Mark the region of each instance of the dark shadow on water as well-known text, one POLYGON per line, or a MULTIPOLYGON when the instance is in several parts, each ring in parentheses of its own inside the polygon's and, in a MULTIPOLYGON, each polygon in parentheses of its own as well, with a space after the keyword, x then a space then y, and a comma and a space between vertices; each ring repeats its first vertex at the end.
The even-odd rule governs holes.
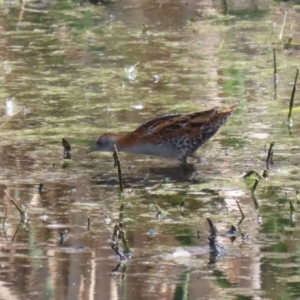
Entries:
MULTIPOLYGON (((191 164, 185 165, 180 165, 172 167, 154 167, 136 170, 136 169, 131 170, 130 173, 126 170, 126 172, 122 172, 122 177, 126 189, 126 185, 134 186, 141 185, 144 187, 151 187, 155 183, 161 180, 165 180, 179 182, 186 182, 190 180, 196 172, 195 166, 191 164), (132 172, 137 171, 134 173, 132 172)), ((118 175, 116 169, 116 173, 105 174, 101 173, 94 175, 91 179, 92 183, 99 185, 113 186, 118 185, 118 175)))
POLYGON ((196 170, 195 165, 191 164, 186 164, 184 165, 179 165, 172 167, 159 167, 149 168, 150 173, 153 174, 169 178, 176 181, 184 181, 190 178, 190 177, 196 170))

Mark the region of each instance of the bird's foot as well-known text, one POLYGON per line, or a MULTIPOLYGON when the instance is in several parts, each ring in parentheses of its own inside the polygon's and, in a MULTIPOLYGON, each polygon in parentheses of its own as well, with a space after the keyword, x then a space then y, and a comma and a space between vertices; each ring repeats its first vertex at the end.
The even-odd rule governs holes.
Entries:
POLYGON ((195 154, 191 154, 189 157, 196 159, 197 164, 198 163, 201 163, 203 159, 199 156, 195 154))

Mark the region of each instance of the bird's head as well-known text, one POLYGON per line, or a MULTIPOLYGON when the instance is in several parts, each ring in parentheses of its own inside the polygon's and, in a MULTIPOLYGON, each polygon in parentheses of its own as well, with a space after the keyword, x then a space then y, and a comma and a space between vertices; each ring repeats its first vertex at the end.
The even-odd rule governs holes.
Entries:
POLYGON ((117 145, 117 135, 116 135, 108 133, 101 135, 97 140, 96 142, 91 148, 87 150, 87 153, 94 152, 94 151, 109 152, 113 152, 114 150, 114 145, 118 146, 117 145))

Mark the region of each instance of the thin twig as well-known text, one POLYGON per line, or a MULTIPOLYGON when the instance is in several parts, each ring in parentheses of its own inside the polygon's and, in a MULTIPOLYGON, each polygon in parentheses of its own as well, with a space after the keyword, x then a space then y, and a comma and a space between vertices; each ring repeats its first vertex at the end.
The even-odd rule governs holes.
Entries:
POLYGON ((279 37, 279 40, 283 39, 282 38, 283 33, 286 21, 287 13, 287 11, 284 11, 285 13, 283 22, 281 30, 279 37))
POLYGON ((256 193, 257 185, 258 187, 259 180, 255 179, 255 182, 252 188, 252 193, 255 194, 256 193))
POLYGON ((210 236, 214 238, 217 236, 217 232, 218 232, 216 228, 210 218, 207 218, 207 221, 209 225, 210 229, 210 236))
POLYGON ((14 240, 19 230, 20 226, 20 224, 19 224, 13 236, 11 241, 15 241, 14 240))
POLYGON ((66 236, 63 232, 59 232, 60 238, 60 245, 62 245, 67 239, 67 234, 66 236))
POLYGON ((293 205, 292 201, 289 201, 290 207, 290 212, 291 214, 295 212, 296 211, 293 205))
POLYGON ((3 221, 3 231, 5 227, 5 225, 7 214, 8 208, 6 207, 5 209, 5 213, 3 221))
POLYGON ((111 245, 111 247, 119 257, 121 261, 124 260, 126 260, 126 257, 123 253, 119 248, 119 247, 116 243, 112 242, 110 243, 111 245))
POLYGON ((240 225, 245 218, 245 216, 238 201, 236 201, 238 207, 242 217, 238 224, 238 227, 240 225))
POLYGON ((91 221, 89 215, 87 218, 87 230, 89 230, 91 226, 91 221))
POLYGON ((266 168, 263 172, 262 176, 265 180, 266 179, 268 178, 269 172, 266 168))
POLYGON ((5 126, 9 121, 9 120, 21 112, 21 109, 19 109, 16 113, 10 116, 4 123, 0 125, 0 128, 5 126))
POLYGON ((273 47, 273 59, 274 73, 274 79, 277 74, 277 67, 276 54, 275 47, 273 47))
POLYGON ((123 189, 122 178, 120 162, 118 157, 118 153, 116 145, 114 145, 114 152, 113 154, 115 166, 117 166, 118 170, 119 184, 120 189, 120 193, 123 194, 123 189))
POLYGON ((4 192, 8 198, 15 206, 16 207, 20 214, 21 222, 22 222, 26 223, 27 221, 27 215, 24 209, 20 207, 12 197, 8 194, 6 190, 4 190, 4 192))
POLYGON ((259 182, 260 181, 256 179, 252 189, 251 191, 251 195, 255 206, 256 211, 257 210, 259 206, 258 203, 256 196, 256 190, 259 182))
POLYGON ((119 232, 119 225, 120 224, 116 223, 114 229, 112 237, 112 240, 116 240, 118 236, 119 232))
POLYGON ((294 100, 296 89, 297 80, 298 78, 299 68, 297 68, 296 74, 293 87, 292 93, 290 101, 289 109, 288 120, 288 125, 291 126, 292 126, 292 112, 294 100))
POLYGON ((273 59, 274 75, 274 88, 275 96, 276 98, 276 93, 278 81, 277 68, 276 52, 275 47, 273 47, 273 59))
POLYGON ((272 158, 273 153, 272 148, 274 147, 275 143, 276 142, 272 142, 270 145, 267 158, 266 162, 266 166, 267 170, 269 170, 269 166, 272 158))
POLYGON ((43 183, 39 184, 38 191, 39 194, 42 194, 43 192, 43 184, 41 184, 43 183))
POLYGON ((4 192, 8 198, 15 206, 20 213, 20 214, 24 214, 24 210, 18 206, 18 205, 12 197, 8 194, 6 190, 4 190, 4 192))

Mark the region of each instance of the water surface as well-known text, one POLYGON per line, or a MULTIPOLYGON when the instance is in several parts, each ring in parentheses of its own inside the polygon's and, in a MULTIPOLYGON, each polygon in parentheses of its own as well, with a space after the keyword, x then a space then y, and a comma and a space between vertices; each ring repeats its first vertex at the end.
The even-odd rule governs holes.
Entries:
MULTIPOLYGON (((1 144, 0 185, 1 205, 1 240, 0 299, 285 299, 297 299, 300 295, 298 254, 300 245, 297 217, 298 206, 296 195, 298 188, 300 134, 297 108, 293 115, 293 128, 287 127, 287 112, 296 71, 299 64, 299 9, 296 2, 247 1, 140 1, 127 0, 105 5, 93 5, 86 2, 4 1, 0 2, 0 124, 1 144), (239 107, 217 135, 200 149, 201 163, 193 162, 193 167, 183 169, 178 162, 142 155, 120 154, 125 192, 120 198, 117 171, 110 153, 95 153, 87 155, 85 151, 102 132, 127 132, 153 117, 167 113, 189 112, 202 110, 217 106, 228 107, 235 104, 239 107), (123 224, 133 258, 119 265, 120 259, 109 245, 115 223, 123 224), (254 179, 243 180, 243 175, 252 169, 261 174, 266 167, 267 149, 275 141, 273 160, 267 180, 260 180, 255 196, 251 192, 254 179), (224 256, 212 257, 208 250, 208 224, 205 218, 210 218, 221 234, 217 240, 228 250, 224 256), (20 214, 5 194, 4 189, 20 205, 26 207, 29 222, 20 224, 20 214), (62 137, 72 146, 71 160, 63 159, 62 137), (224 235, 231 225, 237 226, 239 232, 234 242, 224 235), (236 200, 240 204, 246 217, 238 228, 241 217, 236 200), (273 50, 275 48, 277 75, 274 82, 273 50), (280 34, 286 10, 287 16, 281 40, 280 34), (93 222, 88 229, 87 216, 93 222), (184 198, 183 215, 180 206, 184 198), (290 210, 290 200, 295 210, 290 210), (65 235, 60 242, 60 233, 65 235)), ((295 106, 299 105, 296 91, 295 106)))

